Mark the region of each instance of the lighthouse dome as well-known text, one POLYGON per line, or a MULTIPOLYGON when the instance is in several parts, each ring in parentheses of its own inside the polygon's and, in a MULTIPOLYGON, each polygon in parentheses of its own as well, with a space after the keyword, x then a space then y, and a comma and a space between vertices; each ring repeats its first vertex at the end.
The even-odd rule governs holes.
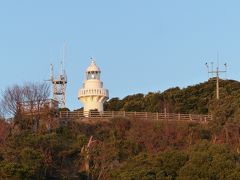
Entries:
POLYGON ((96 60, 92 60, 91 64, 90 65, 87 69, 86 71, 89 72, 101 72, 100 68, 98 67, 95 61, 96 60))

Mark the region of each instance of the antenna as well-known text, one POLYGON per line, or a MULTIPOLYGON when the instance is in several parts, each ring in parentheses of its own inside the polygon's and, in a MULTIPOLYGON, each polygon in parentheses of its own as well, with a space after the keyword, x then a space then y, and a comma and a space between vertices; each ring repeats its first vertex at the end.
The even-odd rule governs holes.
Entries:
MULTIPOLYGON (((65 55, 64 55, 62 60, 61 63, 60 75, 57 77, 55 77, 54 70, 54 66, 52 63, 51 66, 50 80, 52 84, 53 94, 53 99, 59 103, 61 109, 66 107, 66 92, 67 82, 67 77, 64 65, 65 57, 65 55)), ((65 50, 64 51, 65 53, 65 50)))
POLYGON ((61 61, 61 67, 60 65, 61 73, 59 74, 63 75, 63 67, 64 69, 63 65, 63 61, 61 61))
MULTIPOLYGON (((213 73, 214 67, 214 62, 211 62, 211 67, 213 73)), ((212 79, 214 77, 212 72, 212 79)))
MULTIPOLYGON (((206 61, 205 66, 207 67, 208 73, 209 71, 209 66, 207 62, 206 61)), ((209 77, 209 72, 208 74, 208 79, 209 77)))
MULTIPOLYGON (((63 71, 65 69, 66 58, 67 50, 67 44, 65 40, 62 53, 62 65, 63 71)), ((63 72, 63 73, 64 73, 65 72, 63 72)))
POLYGON ((64 43, 63 52, 62 67, 63 71, 62 69, 62 75, 64 75, 67 81, 67 75, 65 66, 67 57, 67 45, 66 40, 64 43))
POLYGON ((54 78, 54 65, 52 63, 50 66, 51 68, 50 73, 51 75, 50 80, 53 80, 54 78))
POLYGON ((225 74, 225 79, 227 79, 228 64, 226 63, 224 64, 226 73, 225 74))
POLYGON ((217 66, 215 71, 214 69, 214 65, 213 67, 214 63, 212 62, 211 61, 212 69, 210 72, 209 69, 208 63, 205 64, 208 70, 208 74, 212 74, 212 78, 215 77, 216 77, 216 99, 219 100, 220 98, 219 92, 220 90, 219 85, 220 75, 221 73, 225 73, 226 76, 227 72, 227 63, 224 64, 225 68, 225 70, 220 70, 219 65, 219 58, 218 61, 218 66, 217 66))

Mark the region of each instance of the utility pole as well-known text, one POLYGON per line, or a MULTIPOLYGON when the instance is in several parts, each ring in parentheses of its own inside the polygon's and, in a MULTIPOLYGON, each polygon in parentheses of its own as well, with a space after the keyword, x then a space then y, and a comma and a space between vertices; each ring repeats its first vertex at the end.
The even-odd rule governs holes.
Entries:
POLYGON ((209 66, 208 63, 205 64, 208 70, 208 74, 212 74, 212 78, 214 78, 215 76, 216 80, 216 99, 219 100, 220 98, 220 91, 219 84, 220 78, 219 78, 221 73, 225 73, 226 75, 227 71, 227 63, 224 64, 225 68, 225 70, 220 70, 219 66, 219 62, 216 68, 216 70, 214 70, 214 65, 213 67, 214 63, 212 61, 211 63, 211 70, 209 70, 209 66))

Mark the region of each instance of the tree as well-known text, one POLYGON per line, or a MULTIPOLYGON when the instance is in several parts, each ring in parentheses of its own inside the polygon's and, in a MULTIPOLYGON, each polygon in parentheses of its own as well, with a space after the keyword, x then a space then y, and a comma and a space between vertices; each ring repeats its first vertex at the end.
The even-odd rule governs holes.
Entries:
POLYGON ((3 93, 2 97, 1 106, 3 110, 4 114, 8 115, 13 116, 17 115, 17 112, 20 111, 20 102, 23 102, 24 97, 23 94, 23 90, 19 85, 15 85, 11 87, 8 87, 3 93))
POLYGON ((8 123, 7 124, 5 120, 1 119, 0 120, 0 144, 4 144, 7 137, 10 131, 10 125, 8 123))
POLYGON ((122 101, 118 98, 113 98, 111 99, 107 102, 104 104, 104 109, 108 110, 109 111, 120 111, 122 109, 123 105, 122 101))
POLYGON ((225 132, 225 137, 227 144, 229 141, 229 131, 228 126, 238 121, 239 104, 238 99, 231 95, 228 95, 218 100, 212 100, 210 104, 210 111, 213 116, 213 122, 212 120, 209 124, 214 136, 213 142, 216 142, 217 140, 218 135, 219 135, 223 132, 225 132))
POLYGON ((22 111, 27 109, 29 112, 38 111, 41 109, 46 102, 50 94, 49 87, 46 83, 27 83, 22 86, 16 85, 9 87, 3 92, 2 97, 1 105, 5 114, 9 116, 15 116, 22 111))
POLYGON ((23 95, 24 99, 23 98, 24 102, 28 102, 28 104, 26 105, 30 106, 30 111, 35 111, 39 112, 43 107, 48 99, 50 94, 49 87, 49 85, 45 83, 26 83, 22 88, 23 95))
POLYGON ((188 160, 188 157, 186 153, 182 152, 172 151, 168 151, 170 152, 164 152, 153 155, 145 154, 141 154, 131 159, 120 168, 117 169, 112 171, 112 175, 113 179, 117 178, 124 179, 176 179, 178 176, 178 172, 185 164, 188 160))
POLYGON ((21 130, 22 129, 29 128, 38 129, 39 125, 40 114, 45 114, 42 112, 49 111, 50 108, 48 100, 47 102, 50 93, 49 88, 49 86, 45 83, 25 83, 25 84, 21 86, 17 85, 11 86, 13 87, 8 87, 3 93, 2 95, 1 106, 5 115, 9 117, 14 117, 14 124, 19 126, 21 130))
POLYGON ((226 177, 232 177, 233 174, 238 175, 234 178, 238 179, 240 178, 239 174, 240 173, 236 174, 236 169, 239 168, 238 163, 238 158, 236 158, 236 154, 230 149, 230 146, 226 145, 222 145, 212 144, 206 141, 203 141, 199 143, 190 148, 189 153, 189 160, 184 167, 183 166, 179 172, 179 179, 184 179, 188 180, 193 179, 229 179, 226 177))

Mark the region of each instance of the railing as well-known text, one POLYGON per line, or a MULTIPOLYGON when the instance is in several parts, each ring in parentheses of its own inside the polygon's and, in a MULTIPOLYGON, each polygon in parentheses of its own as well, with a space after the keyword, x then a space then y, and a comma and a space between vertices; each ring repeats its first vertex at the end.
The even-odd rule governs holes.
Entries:
POLYGON ((95 95, 104 96, 108 96, 109 94, 108 90, 106 89, 101 88, 98 88, 94 89, 84 89, 80 90, 80 96, 88 96, 95 95))
POLYGON ((24 101, 19 103, 18 108, 20 108, 23 112, 28 113, 32 111, 36 111, 40 112, 41 110, 42 109, 46 107, 57 110, 59 106, 59 102, 53 99, 46 99, 44 100, 38 100, 28 101, 24 101))
POLYGON ((126 117, 139 119, 146 120, 159 120, 178 121, 188 121, 193 122, 206 123, 212 120, 212 116, 210 115, 192 114, 188 114, 164 113, 160 113, 140 112, 135 112, 115 111, 105 111, 101 113, 95 111, 85 112, 76 111, 72 112, 66 111, 62 111, 58 114, 60 118, 77 118, 98 119, 108 119, 116 117, 126 117))

